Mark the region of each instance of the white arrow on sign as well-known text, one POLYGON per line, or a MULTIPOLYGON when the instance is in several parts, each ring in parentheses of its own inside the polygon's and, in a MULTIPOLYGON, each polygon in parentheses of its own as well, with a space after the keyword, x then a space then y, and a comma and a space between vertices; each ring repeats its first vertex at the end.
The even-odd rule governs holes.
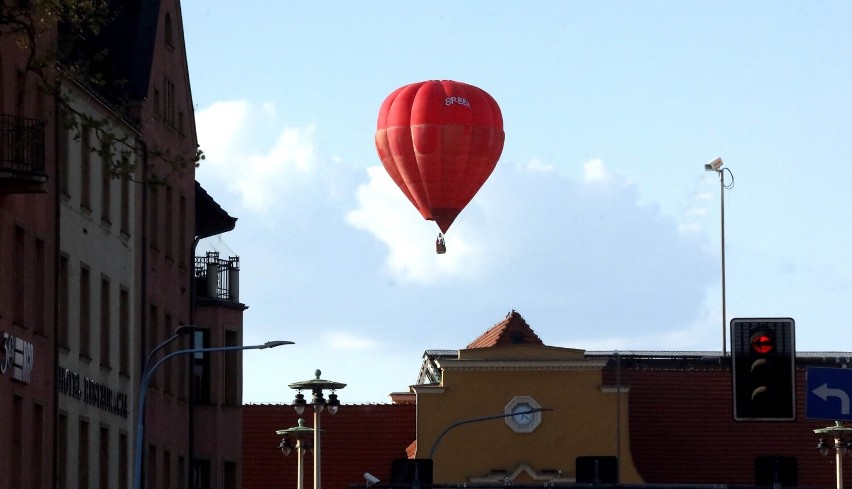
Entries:
POLYGON ((840 389, 829 388, 827 382, 811 391, 823 401, 827 401, 828 397, 835 397, 839 399, 841 403, 841 414, 846 415, 850 414, 850 399, 848 394, 844 390, 840 389))

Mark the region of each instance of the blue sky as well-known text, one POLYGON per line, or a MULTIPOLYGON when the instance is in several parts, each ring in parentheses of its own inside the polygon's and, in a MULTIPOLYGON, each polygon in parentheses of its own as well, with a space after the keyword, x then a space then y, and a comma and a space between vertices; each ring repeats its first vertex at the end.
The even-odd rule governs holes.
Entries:
POLYGON ((424 349, 461 349, 513 309, 521 313, 546 344, 592 350, 722 350, 719 179, 702 165, 719 156, 735 176, 735 188, 725 191, 727 317, 794 317, 799 351, 852 350, 852 236, 850 232, 852 165, 852 6, 847 2, 653 2, 473 2, 289 2, 185 0, 182 7, 199 141, 206 154, 196 178, 238 220, 236 230, 201 246, 240 256, 246 344, 282 338, 297 345, 245 354, 244 402, 291 402, 293 394, 286 384, 311 378, 317 367, 325 378, 349 384, 339 395, 342 402, 387 402, 387 395, 415 382, 424 349), (434 254, 435 224, 424 220, 384 173, 373 142, 379 106, 399 86, 431 79, 451 79, 475 85, 491 93, 502 109, 507 142, 495 172, 449 230, 446 255, 434 254))

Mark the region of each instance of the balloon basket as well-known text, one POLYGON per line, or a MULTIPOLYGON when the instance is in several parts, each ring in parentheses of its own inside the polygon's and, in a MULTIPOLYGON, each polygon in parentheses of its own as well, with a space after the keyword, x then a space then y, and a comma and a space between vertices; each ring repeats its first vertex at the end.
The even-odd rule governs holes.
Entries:
POLYGON ((436 253, 438 254, 442 254, 446 253, 446 246, 445 241, 443 235, 439 233, 435 243, 436 247, 436 253))

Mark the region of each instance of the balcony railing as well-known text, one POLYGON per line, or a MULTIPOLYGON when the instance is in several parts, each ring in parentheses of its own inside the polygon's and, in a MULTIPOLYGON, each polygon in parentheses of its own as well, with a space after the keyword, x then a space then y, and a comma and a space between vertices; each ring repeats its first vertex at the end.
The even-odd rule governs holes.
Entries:
POLYGON ((0 193, 12 193, 43 192, 46 179, 45 168, 45 125, 42 121, 4 114, 0 116, 0 193))
POLYGON ((239 257, 230 257, 226 260, 219 257, 219 253, 210 251, 204 256, 195 257, 194 275, 196 283, 196 288, 198 297, 234 302, 239 302, 239 257))

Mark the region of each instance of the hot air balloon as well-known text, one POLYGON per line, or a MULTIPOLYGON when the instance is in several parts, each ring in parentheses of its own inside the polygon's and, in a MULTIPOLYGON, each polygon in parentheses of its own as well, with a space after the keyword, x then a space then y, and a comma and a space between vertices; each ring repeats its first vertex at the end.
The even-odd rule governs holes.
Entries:
POLYGON ((502 152, 504 141, 502 114, 496 101, 482 89, 461 82, 432 80, 406 85, 396 90, 387 97, 380 108, 375 139, 377 151, 384 167, 392 179, 425 219, 435 221, 441 231, 436 244, 438 253, 445 252, 444 235, 459 214, 471 200, 493 171, 502 152))

